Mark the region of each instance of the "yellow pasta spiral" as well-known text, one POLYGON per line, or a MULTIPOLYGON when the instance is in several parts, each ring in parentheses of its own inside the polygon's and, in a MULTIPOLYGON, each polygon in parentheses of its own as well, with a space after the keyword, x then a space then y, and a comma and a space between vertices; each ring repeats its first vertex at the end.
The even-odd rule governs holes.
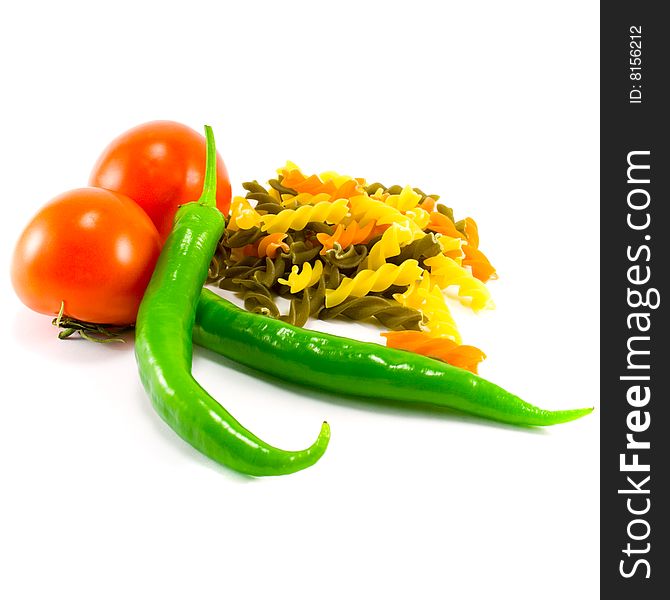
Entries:
POLYGON ((261 216, 262 230, 269 233, 285 232, 290 229, 297 230, 302 230, 310 222, 325 222, 333 224, 339 223, 348 213, 348 201, 345 199, 340 199, 333 202, 326 201, 320 202, 314 205, 304 205, 294 210, 286 209, 277 214, 269 214, 261 216))
POLYGON ((416 207, 412 209, 407 210, 405 214, 416 227, 421 230, 425 229, 428 224, 430 220, 430 215, 427 211, 420 207, 416 207))
POLYGON ((481 281, 477 279, 466 269, 458 265, 453 259, 442 254, 425 259, 424 263, 429 267, 431 276, 437 283, 443 289, 451 285, 458 286, 458 296, 462 298, 470 297, 471 301, 471 307, 475 310, 479 310, 485 308, 493 308, 494 305, 488 289, 481 281))
POLYGON ((300 171, 300 168, 293 161, 287 160, 284 166, 277 169, 276 173, 281 176, 285 176, 289 172, 295 170, 300 171))
POLYGON ((362 227, 370 221, 376 221, 377 225, 382 225, 394 223, 406 224, 409 218, 393 207, 381 201, 375 196, 360 195, 350 198, 351 211, 353 218, 359 222, 362 227))
POLYGON ((456 324, 446 302, 444 295, 437 284, 432 284, 429 272, 425 271, 420 280, 412 284, 404 294, 394 294, 394 299, 404 306, 418 310, 424 315, 425 325, 432 336, 447 337, 460 344, 462 340, 456 324))
POLYGON ((409 186, 405 186, 399 194, 392 194, 382 193, 380 189, 372 197, 395 209, 399 212, 404 215, 421 230, 425 229, 430 220, 430 213, 418 205, 422 198, 422 196, 416 192, 409 186))
POLYGON ((411 229, 415 239, 426 233, 422 230, 421 223, 426 219, 421 213, 426 212, 419 208, 409 211, 407 216, 392 206, 386 204, 383 200, 383 196, 377 193, 371 196, 365 195, 355 196, 349 199, 353 219, 359 221, 360 225, 364 226, 371 221, 375 221, 378 226, 396 223, 402 225, 411 229))
POLYGON ((342 175, 334 171, 327 171, 320 174, 319 177, 320 180, 325 183, 325 182, 332 181, 336 187, 340 187, 346 182, 352 179, 351 177, 346 175, 342 175))
POLYGON ((404 213, 409 210, 415 208, 422 199, 421 195, 417 194, 409 185, 404 187, 400 194, 392 194, 388 196, 385 202, 386 204, 395 208, 401 212, 404 213))
POLYGON ((250 229, 260 224, 261 217, 251 205, 247 199, 236 195, 231 202, 230 219, 228 226, 229 230, 234 231, 240 229, 250 229))
POLYGON ((303 192, 296 195, 288 194, 282 194, 282 206, 292 208, 307 205, 315 205, 321 202, 331 201, 331 197, 329 194, 323 193, 314 194, 303 192))
POLYGON ((353 279, 345 277, 337 288, 333 290, 326 290, 325 304, 327 308, 336 306, 349 297, 362 297, 371 292, 379 292, 387 289, 392 285, 408 285, 414 282, 421 276, 422 270, 415 259, 408 259, 398 266, 386 262, 378 270, 365 269, 356 274, 353 279))
POLYGON ((287 280, 282 278, 277 279, 279 283, 290 286, 290 293, 294 294, 305 289, 314 286, 320 279, 323 272, 323 263, 318 259, 312 269, 311 263, 305 262, 301 273, 297 265, 293 266, 287 280))
POLYGON ((445 253, 452 251, 461 251, 462 242, 461 238, 456 238, 441 234, 436 234, 435 238, 440 245, 442 252, 445 253))
POLYGON ((395 223, 383 233, 382 237, 371 249, 368 258, 367 268, 377 270, 385 263, 387 258, 397 256, 401 251, 401 246, 408 244, 414 239, 414 234, 408 226, 395 223))

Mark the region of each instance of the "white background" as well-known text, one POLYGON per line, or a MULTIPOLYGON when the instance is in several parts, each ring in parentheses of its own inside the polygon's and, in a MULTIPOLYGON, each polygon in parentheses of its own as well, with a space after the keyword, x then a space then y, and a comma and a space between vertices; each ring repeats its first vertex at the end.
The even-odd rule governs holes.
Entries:
MULTIPOLYGON (((0 597, 9 599, 204 598, 320 598, 585 599, 598 597, 599 446, 598 4, 594 2, 196 2, 59 2, 3 4, 0 14, 0 159, 3 187, 3 235, 1 240, 2 368, 0 418, 0 597), (202 351, 196 351, 194 373, 245 425, 272 444, 297 449, 311 443, 324 417, 332 425, 333 439, 324 459, 307 471, 281 478, 247 479, 214 464, 186 445, 155 415, 137 377, 131 344, 100 347, 80 341, 58 341, 47 317, 29 312, 14 296, 9 279, 10 252, 22 228, 43 203, 64 190, 84 185, 97 155, 113 137, 137 123, 160 118, 178 120, 198 129, 210 122, 237 193, 245 179, 267 179, 288 158, 310 172, 330 169, 383 182, 409 184, 440 194, 460 218, 473 215, 480 225, 481 245, 499 271, 500 280, 490 284, 498 309, 478 316, 454 309, 465 340, 488 352, 480 373, 546 409, 596 405, 596 413, 577 422, 537 431, 520 430, 475 419, 413 412, 277 385, 202 351)), ((377 338, 377 332, 355 325, 337 329, 347 335, 377 338)))

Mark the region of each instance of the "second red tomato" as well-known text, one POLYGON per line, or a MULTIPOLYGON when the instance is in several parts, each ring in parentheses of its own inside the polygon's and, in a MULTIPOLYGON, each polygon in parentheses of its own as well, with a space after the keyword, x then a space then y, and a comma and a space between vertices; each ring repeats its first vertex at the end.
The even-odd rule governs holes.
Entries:
MULTIPOLYGON (((154 121, 137 126, 122 134, 110 143, 99 158, 90 176, 90 185, 104 188, 125 194, 139 204, 153 221, 163 241, 167 238, 172 226, 175 213, 179 205, 196 200, 200 197, 204 178, 206 149, 204 136, 184 125, 173 121, 154 121)), ((226 167, 221 157, 217 153, 217 206, 224 214, 228 213, 231 196, 231 188, 226 167)))

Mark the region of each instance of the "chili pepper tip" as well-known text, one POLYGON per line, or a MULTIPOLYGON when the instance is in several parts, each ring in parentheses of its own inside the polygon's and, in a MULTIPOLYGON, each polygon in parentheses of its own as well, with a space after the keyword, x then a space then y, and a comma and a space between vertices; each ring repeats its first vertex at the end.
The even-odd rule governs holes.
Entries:
POLYGON ((554 411, 550 411, 550 421, 546 424, 557 424, 564 423, 575 420, 592 413, 595 407, 586 408, 554 411))

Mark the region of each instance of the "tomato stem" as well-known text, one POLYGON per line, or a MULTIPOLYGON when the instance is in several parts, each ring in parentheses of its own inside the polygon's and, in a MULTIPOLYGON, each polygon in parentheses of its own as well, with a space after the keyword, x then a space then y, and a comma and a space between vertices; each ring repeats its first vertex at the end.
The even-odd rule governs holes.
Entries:
POLYGON ((65 339, 69 338, 76 333, 85 340, 98 343, 118 342, 125 343, 125 341, 120 334, 130 330, 133 326, 120 326, 96 324, 78 320, 64 315, 64 301, 61 301, 61 306, 58 315, 52 320, 52 324, 62 330, 58 334, 58 339, 65 339))

